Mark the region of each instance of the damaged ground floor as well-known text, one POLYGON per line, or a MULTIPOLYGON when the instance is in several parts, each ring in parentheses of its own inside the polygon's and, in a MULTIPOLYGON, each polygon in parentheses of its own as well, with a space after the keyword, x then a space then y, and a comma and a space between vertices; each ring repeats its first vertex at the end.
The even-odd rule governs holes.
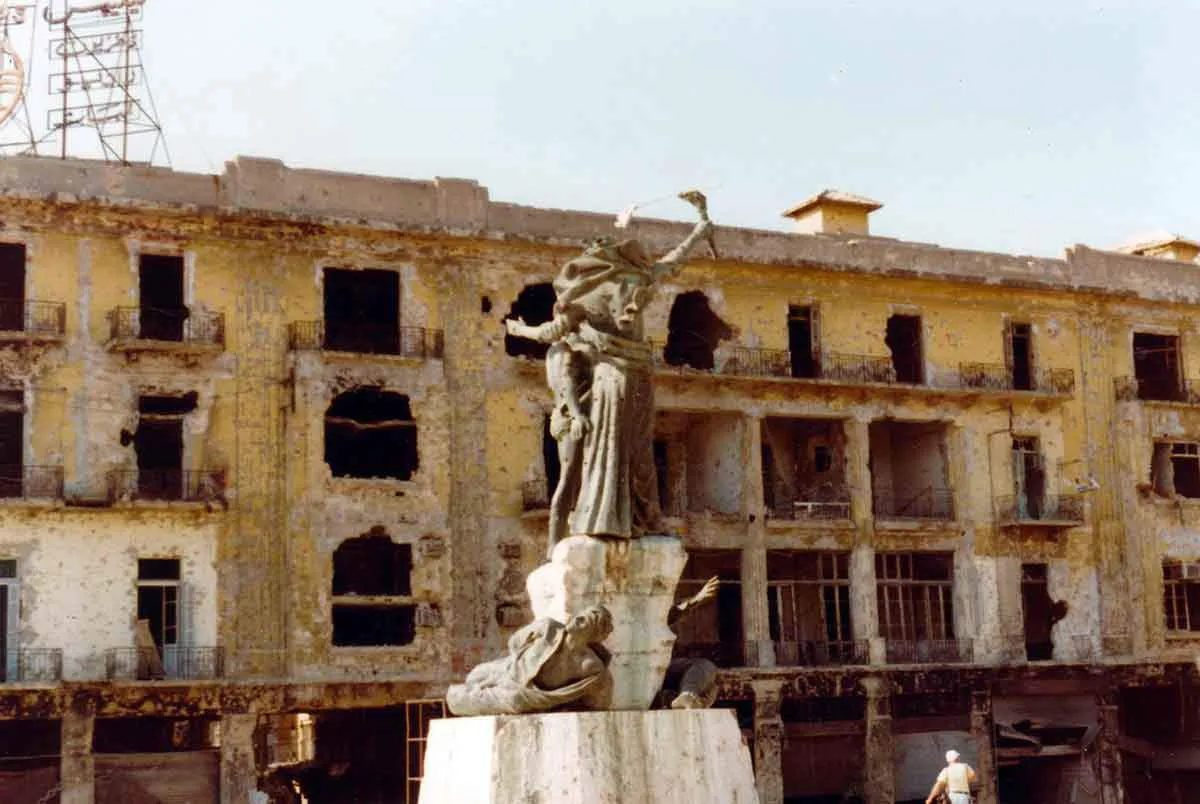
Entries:
MULTIPOLYGON (((996 667, 877 667, 722 671, 718 706, 732 709, 750 746, 763 804, 923 802, 949 748, 955 748, 980 772, 979 802, 1183 804, 1200 776, 1200 677, 1194 664, 1146 663, 1087 665, 1050 663, 996 667)), ((429 721, 442 715, 443 679, 343 683, 161 682, 118 684, 75 683, 0 691, 0 801, 153 804, 182 801, 193 804, 416 803, 429 721)))

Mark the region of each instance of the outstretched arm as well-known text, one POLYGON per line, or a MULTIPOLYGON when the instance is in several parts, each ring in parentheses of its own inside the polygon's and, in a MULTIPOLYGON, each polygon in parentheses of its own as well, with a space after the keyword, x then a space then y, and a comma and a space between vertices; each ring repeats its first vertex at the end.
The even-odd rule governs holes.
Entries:
POLYGON ((678 245, 656 263, 654 270, 656 279, 673 275, 679 270, 683 262, 700 241, 708 237, 714 227, 711 221, 705 215, 695 226, 690 234, 678 245))
POLYGON ((578 323, 577 318, 569 313, 563 312, 556 315, 551 321, 535 326, 525 324, 523 320, 505 319, 505 326, 508 334, 515 337, 521 337, 537 341, 541 343, 549 343, 559 340, 574 329, 578 323))
POLYGON ((668 614, 668 626, 672 625, 694 608, 711 600, 716 596, 720 582, 718 576, 714 576, 708 580, 697 594, 675 605, 668 614))

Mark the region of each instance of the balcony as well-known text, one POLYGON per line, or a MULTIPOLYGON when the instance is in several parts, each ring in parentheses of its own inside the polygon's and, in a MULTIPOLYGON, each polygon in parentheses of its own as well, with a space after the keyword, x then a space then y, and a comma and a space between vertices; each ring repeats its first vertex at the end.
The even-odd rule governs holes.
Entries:
POLYGON ((110 337, 109 348, 118 351, 168 351, 190 353, 214 352, 223 350, 225 345, 225 322, 223 313, 206 312, 201 315, 186 308, 164 310, 152 308, 118 307, 109 312, 110 337))
POLYGON ((774 641, 776 665, 782 667, 802 667, 864 665, 869 664, 869 640, 846 640, 842 641, 774 641))
POLYGON ((1070 369, 1038 369, 1031 371, 1022 383, 1018 383, 1011 368, 1002 364, 973 363, 960 363, 959 372, 960 387, 1003 392, 1018 391, 1049 394, 1070 395, 1075 391, 1074 371, 1070 369))
POLYGON ((1151 379, 1128 376, 1114 377, 1115 400, 1123 402, 1136 401, 1164 402, 1188 405, 1200 405, 1200 381, 1189 379, 1173 382, 1164 382, 1158 378, 1151 379))
POLYGON ((1069 528, 1084 524, 1084 498, 1082 494, 1066 494, 1064 495, 1044 495, 1039 499, 1023 495, 1005 495, 996 498, 996 512, 997 524, 1003 527, 1036 526, 1056 528, 1069 528))
POLYGON ((118 469, 109 472, 109 502, 140 501, 168 501, 202 503, 223 502, 226 485, 225 471, 220 469, 183 470, 173 469, 118 469))
POLYGON ((56 302, 0 300, 0 341, 59 341, 65 336, 65 304, 56 302))
POLYGON ((873 494, 873 511, 875 519, 892 520, 910 520, 953 521, 955 517, 953 490, 929 486, 915 492, 910 490, 896 492, 889 488, 875 488, 873 494))
POLYGON ((848 521, 850 517, 850 504, 849 493, 843 490, 819 493, 801 494, 792 499, 776 499, 768 508, 767 514, 770 519, 789 521, 818 521, 822 522, 839 521, 848 521))
POLYGON ((889 664, 969 663, 973 661, 973 641, 968 639, 930 640, 903 641, 888 639, 886 643, 886 659, 889 664))
POLYGON ((161 657, 158 649, 153 647, 135 647, 110 649, 106 651, 106 677, 110 680, 131 680, 144 681, 169 679, 174 680, 193 680, 218 679, 224 677, 224 653, 221 647, 206 647, 167 645, 162 648, 161 657))
POLYGON ((62 675, 62 649, 17 649, 7 651, 6 660, 0 668, 0 683, 44 683, 61 681, 62 675))
POLYGON ((64 480, 63 468, 58 466, 0 466, 0 499, 54 500, 62 499, 64 480))
POLYGON ((319 351, 396 356, 414 359, 441 359, 444 354, 444 334, 442 330, 408 327, 385 326, 369 323, 348 324, 343 322, 330 326, 323 320, 291 322, 288 329, 289 350, 298 351, 319 351))

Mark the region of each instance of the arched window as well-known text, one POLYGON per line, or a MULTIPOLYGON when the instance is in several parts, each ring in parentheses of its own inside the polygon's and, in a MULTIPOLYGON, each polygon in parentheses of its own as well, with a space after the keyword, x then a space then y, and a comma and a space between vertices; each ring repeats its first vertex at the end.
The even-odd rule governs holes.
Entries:
POLYGON ((332 585, 333 607, 333 644, 339 646, 404 645, 413 642, 415 632, 414 619, 416 604, 411 595, 412 547, 408 544, 396 544, 382 528, 377 527, 362 536, 345 541, 334 551, 332 585))
POLYGON ((405 395, 370 387, 358 387, 337 395, 325 413, 325 459, 334 477, 383 478, 410 479, 419 466, 416 423, 413 419, 409 398, 405 395))

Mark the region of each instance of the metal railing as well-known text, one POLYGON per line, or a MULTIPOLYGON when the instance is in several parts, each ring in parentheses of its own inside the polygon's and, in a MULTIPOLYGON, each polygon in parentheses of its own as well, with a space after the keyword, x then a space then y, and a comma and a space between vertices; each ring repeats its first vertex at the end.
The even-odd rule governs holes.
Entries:
POLYGON ((823 379, 856 384, 876 383, 883 384, 894 384, 898 382, 896 372, 890 357, 835 353, 824 353, 820 361, 819 377, 823 379))
POLYGON ((1160 401, 1175 402, 1192 405, 1200 405, 1200 380, 1184 379, 1176 383, 1151 382, 1143 378, 1128 376, 1114 377, 1114 393, 1117 401, 1160 401))
POLYGON ((886 640, 886 658, 888 663, 895 664, 950 663, 968 663, 973 661, 973 642, 969 639, 951 639, 947 640, 924 640, 908 641, 886 640))
POLYGON ((424 359, 429 358, 441 359, 444 354, 444 334, 442 330, 374 324, 367 322, 327 322, 323 320, 291 322, 288 328, 289 348, 294 351, 334 351, 365 354, 382 354, 424 359))
POLYGON ((526 480, 522 485, 522 509, 527 512, 548 509, 550 504, 550 492, 547 486, 547 480, 526 480))
POLYGON ((1063 522, 1082 523, 1084 519, 1084 498, 1082 494, 1049 495, 1038 498, 1025 495, 1005 495, 996 497, 997 523, 1002 524, 1015 524, 1023 522, 1063 522))
POLYGON ((64 303, 36 301, 30 300, 24 302, 0 299, 0 332, 19 332, 28 336, 39 337, 62 337, 65 333, 66 308, 64 303))
POLYGON ((719 667, 725 668, 746 666, 745 657, 751 653, 748 646, 740 642, 729 641, 725 642, 697 642, 680 640, 675 643, 673 654, 675 658, 709 659, 719 667))
POLYGON ((118 469, 109 471, 109 502, 128 500, 159 500, 193 502, 210 502, 223 500, 226 486, 225 470, 219 469, 183 470, 173 469, 118 469))
POLYGON ((63 468, 59 466, 0 466, 0 498, 47 499, 61 499, 63 495, 64 479, 63 468))
POLYGON ((816 666, 861 665, 869 664, 869 640, 845 640, 841 641, 775 641, 776 662, 778 666, 816 666))
POLYGON ((210 679, 222 678, 224 674, 224 652, 222 647, 165 645, 161 652, 156 648, 143 648, 137 647, 108 649, 105 654, 107 679, 114 680, 210 679))
POLYGON ((187 308, 167 309, 132 307, 117 307, 109 312, 110 336, 113 341, 124 341, 137 340, 181 343, 200 346, 225 346, 225 321, 223 313, 215 312, 195 313, 187 308))
POLYGON ((1025 382, 1018 384, 1011 368, 1003 364, 994 364, 974 362, 960 363, 958 380, 960 387, 965 388, 1001 391, 1011 391, 1015 390, 1046 393, 1063 394, 1073 393, 1075 386, 1074 372, 1070 369, 1036 369, 1029 372, 1025 382))
POLYGON ((801 493, 790 499, 786 497, 782 499, 777 495, 768 512, 768 518, 786 520, 817 520, 826 521, 850 519, 850 500, 848 491, 843 490, 818 493, 801 493))
POLYGON ((955 520, 953 490, 929 486, 917 491, 896 492, 889 488, 874 488, 873 493, 873 512, 876 519, 919 520, 955 520))
POLYGON ((4 657, 5 661, 0 668, 0 682, 7 683, 34 682, 54 682, 62 680, 62 649, 15 649, 8 651, 4 657))

